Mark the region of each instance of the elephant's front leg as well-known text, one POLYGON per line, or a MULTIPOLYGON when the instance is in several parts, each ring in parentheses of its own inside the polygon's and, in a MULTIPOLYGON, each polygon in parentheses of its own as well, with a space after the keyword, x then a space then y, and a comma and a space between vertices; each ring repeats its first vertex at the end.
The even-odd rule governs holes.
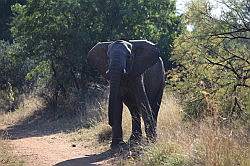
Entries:
POLYGON ((122 100, 120 95, 118 95, 115 100, 110 100, 109 103, 109 117, 110 115, 109 123, 112 124, 112 138, 111 149, 124 148, 122 147, 127 145, 125 143, 123 140, 122 123, 122 117, 123 107, 122 100))
POLYGON ((143 80, 143 76, 139 76, 141 77, 137 78, 135 82, 136 82, 135 91, 137 105, 139 106, 139 110, 141 111, 143 120, 145 125, 145 129, 146 135, 149 140, 154 142, 156 139, 156 123, 153 117, 153 115, 151 107, 149 103, 149 101, 146 93, 144 84, 143 80))

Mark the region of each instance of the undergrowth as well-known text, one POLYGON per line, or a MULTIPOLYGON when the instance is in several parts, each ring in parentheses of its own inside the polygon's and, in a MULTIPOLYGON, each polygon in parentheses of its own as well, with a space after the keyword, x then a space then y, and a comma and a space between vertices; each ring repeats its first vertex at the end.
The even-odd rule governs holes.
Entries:
MULTIPOLYGON (((158 134, 158 141, 154 144, 140 146, 132 150, 121 157, 116 157, 112 164, 123 165, 151 165, 155 166, 159 165, 176 166, 186 165, 191 166, 195 165, 214 166, 233 166, 235 165, 246 166, 250 165, 249 146, 249 141, 248 136, 249 132, 249 128, 245 125, 236 122, 224 125, 220 124, 215 117, 209 117, 202 120, 194 120, 184 121, 184 112, 176 99, 171 95, 165 94, 161 105, 161 109, 159 113, 157 126, 158 134)), ((90 147, 94 147, 98 151, 105 151, 109 149, 111 138, 111 127, 108 125, 105 113, 107 113, 107 99, 101 103, 96 99, 94 102, 92 99, 88 98, 93 103, 85 106, 89 109, 79 120, 82 124, 86 124, 86 117, 88 117, 88 126, 77 128, 74 131, 68 132, 69 138, 73 141, 83 142, 90 147), (99 118, 95 118, 94 112, 99 112, 99 118)), ((42 106, 41 101, 33 98, 27 100, 22 109, 16 111, 11 113, 7 113, 0 117, 0 125, 12 125, 33 113, 36 108, 42 106)), ((0 164, 5 165, 20 165, 23 163, 16 160, 10 153, 10 148, 5 141, 0 139, 0 164)), ((129 111, 125 108, 123 112, 123 128, 124 138, 125 142, 129 138, 131 131, 131 119, 129 111)), ((74 120, 68 123, 77 123, 74 120)))
MULTIPOLYGON (((229 125, 223 125, 217 121, 214 117, 208 117, 202 120, 185 121, 183 120, 184 112, 175 98, 171 95, 166 95, 165 93, 158 119, 158 139, 157 143, 139 148, 141 152, 140 155, 135 155, 128 153, 127 157, 122 156, 116 160, 116 164, 121 165, 150 165, 158 166, 156 165, 177 166, 189 165, 191 166, 195 165, 214 166, 233 166, 235 165, 246 166, 250 165, 248 132, 248 128, 238 123, 232 123, 229 125)), ((103 122, 98 125, 90 129, 92 135, 90 136, 88 131, 88 137, 97 147, 101 145, 108 149, 111 135, 111 128, 106 123, 108 122, 103 122)), ((131 118, 128 110, 124 110, 123 117, 123 127, 124 139, 127 140, 131 132, 131 118)), ((82 136, 87 131, 82 131, 82 136)))

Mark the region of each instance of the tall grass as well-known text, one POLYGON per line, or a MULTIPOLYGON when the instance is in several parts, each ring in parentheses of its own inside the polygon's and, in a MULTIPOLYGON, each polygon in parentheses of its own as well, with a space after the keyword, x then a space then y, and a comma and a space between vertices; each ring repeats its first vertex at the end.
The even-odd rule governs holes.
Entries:
POLYGON ((34 114, 35 111, 39 110, 39 108, 43 107, 44 103, 44 102, 41 98, 30 95, 31 96, 26 96, 24 97, 22 102, 17 109, 13 112, 0 112, 0 128, 6 126, 8 126, 16 124, 18 122, 23 120, 29 116, 33 114, 34 114))
MULTIPOLYGON (((132 156, 125 160, 119 160, 122 164, 133 165, 193 165, 216 166, 225 166, 238 165, 245 166, 250 165, 249 146, 249 141, 248 137, 249 131, 247 127, 236 123, 224 126, 219 123, 215 117, 212 117, 197 121, 184 121, 184 112, 181 106, 173 95, 169 94, 164 94, 158 118, 157 131, 158 129, 158 141, 154 144, 139 148, 139 150, 143 152, 138 155, 132 156)), ((83 141, 88 143, 90 147, 96 147, 100 150, 108 149, 111 139, 111 129, 107 122, 107 97, 103 91, 101 99, 96 97, 98 94, 92 97, 86 97, 86 111, 80 121, 91 123, 90 128, 85 128, 79 129, 75 132, 69 134, 69 137, 74 141, 83 141), (98 122, 98 125, 93 125, 98 122)), ((28 116, 33 114, 35 110, 39 110, 38 108, 43 107, 43 101, 38 98, 31 97, 24 100, 23 104, 16 112, 2 114, 0 117, 0 130, 4 126, 12 125, 24 119, 28 116)), ((0 165, 7 165, 15 160, 12 155, 9 155, 10 150, 6 142, 0 139, 0 165)), ((131 133, 131 117, 129 112, 124 105, 123 118, 123 127, 124 139, 127 140, 131 133)), ((86 96, 91 96, 92 94, 90 90, 86 96)), ((74 120, 70 123, 76 123, 74 120)))
POLYGON ((184 112, 175 98, 171 95, 164 95, 163 101, 158 121, 158 127, 159 139, 157 143, 146 150, 145 155, 141 162, 147 165, 194 165, 217 166, 250 165, 249 154, 249 144, 247 134, 247 127, 236 125, 229 127, 222 126, 214 117, 207 118, 201 121, 183 121, 184 112))
MULTIPOLYGON (((143 148, 143 155, 135 157, 130 157, 127 161, 128 165, 132 165, 131 160, 134 165, 193 165, 216 166, 231 166, 238 165, 245 166, 250 165, 249 146, 248 134, 247 127, 235 124, 228 127, 223 126, 212 117, 197 121, 183 121, 184 112, 176 99, 170 94, 164 94, 160 112, 158 118, 158 139, 157 143, 143 148)), ((125 108, 123 115, 123 130, 125 139, 129 138, 131 131, 131 118, 129 112, 125 108)), ((101 134, 104 139, 109 139, 109 137, 104 137, 106 132, 110 134, 110 128, 104 127, 98 131, 100 136, 101 134)))

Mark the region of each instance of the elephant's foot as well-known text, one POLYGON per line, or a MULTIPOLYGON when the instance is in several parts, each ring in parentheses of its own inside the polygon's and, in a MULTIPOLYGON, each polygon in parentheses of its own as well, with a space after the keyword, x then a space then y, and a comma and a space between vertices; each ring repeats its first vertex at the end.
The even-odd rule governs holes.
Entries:
POLYGON ((155 134, 149 134, 151 135, 147 135, 147 142, 150 143, 155 143, 157 139, 157 135, 155 134))
POLYGON ((110 146, 111 150, 118 152, 125 151, 123 150, 128 150, 128 145, 122 140, 116 141, 118 140, 113 140, 110 146))
POLYGON ((147 142, 150 143, 155 143, 157 138, 157 136, 156 127, 151 127, 149 126, 145 128, 146 138, 147 136, 147 142))
POLYGON ((137 135, 139 134, 132 134, 129 139, 128 142, 129 146, 131 147, 136 146, 141 144, 142 140, 142 135, 141 134, 137 135))

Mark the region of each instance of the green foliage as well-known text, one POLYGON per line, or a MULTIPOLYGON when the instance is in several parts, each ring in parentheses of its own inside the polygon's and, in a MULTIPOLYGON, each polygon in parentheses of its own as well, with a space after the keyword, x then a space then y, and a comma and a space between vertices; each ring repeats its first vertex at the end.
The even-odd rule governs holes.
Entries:
POLYGON ((190 165, 188 159, 181 153, 177 150, 180 150, 177 145, 172 144, 168 143, 163 143, 165 144, 158 144, 152 147, 145 151, 145 156, 143 159, 143 165, 154 166, 164 165, 165 166, 179 166, 190 165))
POLYGON ((26 62, 28 61, 23 61, 22 57, 18 56, 21 51, 21 46, 17 43, 9 44, 8 42, 0 41, 0 91, 1 97, 0 102, 1 108, 4 107, 8 108, 12 102, 14 102, 16 95, 24 89, 24 86, 29 86, 29 82, 27 82, 24 78, 29 68, 29 63, 26 62))
MULTIPOLYGON (((28 1, 26 6, 22 6, 18 4, 12 8, 16 12, 17 16, 12 23, 12 31, 17 42, 22 43, 23 47, 23 56, 33 60, 35 64, 30 72, 27 76, 27 78, 47 78, 51 77, 54 85, 65 85, 69 86, 72 82, 78 85, 76 78, 81 72, 86 64, 83 56, 87 53, 81 52, 86 45, 85 44, 81 37, 81 27, 79 24, 83 21, 77 18, 82 18, 80 11, 81 11, 80 4, 76 1, 68 1, 28 1)), ((47 79, 47 84, 51 80, 47 79)))
POLYGON ((11 10, 11 5, 15 4, 16 3, 24 4, 26 0, 1 0, 0 3, 0 40, 11 41, 12 41, 12 39, 10 31, 10 25, 9 25, 11 21, 11 17, 13 16, 11 10))
POLYGON ((20 45, 16 43, 10 44, 6 42, 0 40, 0 111, 7 111, 11 109, 13 109, 13 103, 16 99, 16 95, 21 91, 22 91, 24 85, 28 85, 24 78, 27 71, 26 65, 25 63, 18 55, 20 51, 20 45))
POLYGON ((98 12, 100 12, 100 15, 106 17, 103 26, 102 26, 104 34, 108 34, 104 38, 112 40, 119 39, 147 39, 152 41, 158 43, 162 51, 162 55, 165 62, 169 59, 172 50, 172 46, 173 40, 177 35, 180 31, 180 21, 179 17, 175 13, 175 1, 165 1, 153 0, 149 1, 145 0, 131 0, 123 1, 119 0, 117 1, 105 1, 96 3, 98 6, 98 12))
POLYGON ((20 86, 24 85, 22 84, 23 78, 22 80, 23 75, 22 72, 24 71, 23 68, 23 63, 21 58, 16 55, 19 53, 20 49, 20 45, 18 44, 14 44, 10 45, 9 43, 2 41, 0 41, 0 85, 2 86, 9 81, 10 83, 15 85, 16 86, 20 86))
POLYGON ((32 61, 25 79, 35 82, 39 82, 37 86, 50 86, 54 89, 56 95, 60 90, 65 91, 72 88, 80 89, 84 88, 89 81, 98 80, 100 76, 86 63, 86 57, 89 50, 99 41, 107 41, 121 39, 147 39, 158 43, 163 53, 163 58, 166 63, 169 59, 172 49, 173 39, 179 32, 180 19, 175 14, 175 1, 164 1, 155 0, 153 1, 141 0, 114 1, 108 0, 61 0, 57 1, 53 0, 28 0, 25 5, 16 4, 11 8, 15 16, 11 24, 11 31, 16 42, 21 46, 22 50, 19 55, 26 61, 32 61))
POLYGON ((25 79, 30 81, 34 79, 37 80, 37 85, 40 86, 46 85, 47 81, 48 83, 49 81, 52 77, 50 66, 50 65, 48 61, 42 61, 39 63, 33 68, 29 71, 25 77, 25 79))
POLYGON ((174 58, 181 64, 179 69, 172 73, 172 82, 175 87, 174 89, 180 92, 187 105, 186 109, 189 116, 198 117, 208 113, 214 115, 217 111, 221 111, 222 118, 236 118, 243 117, 246 112, 250 110, 249 104, 250 98, 250 77, 249 72, 250 68, 250 49, 249 45, 250 37, 249 14, 248 13, 249 7, 246 0, 239 1, 224 1, 220 3, 228 8, 222 12, 221 17, 215 17, 212 13, 212 6, 206 1, 195 1, 190 4, 187 12, 182 19, 187 25, 192 26, 192 30, 185 32, 175 40, 174 58))

